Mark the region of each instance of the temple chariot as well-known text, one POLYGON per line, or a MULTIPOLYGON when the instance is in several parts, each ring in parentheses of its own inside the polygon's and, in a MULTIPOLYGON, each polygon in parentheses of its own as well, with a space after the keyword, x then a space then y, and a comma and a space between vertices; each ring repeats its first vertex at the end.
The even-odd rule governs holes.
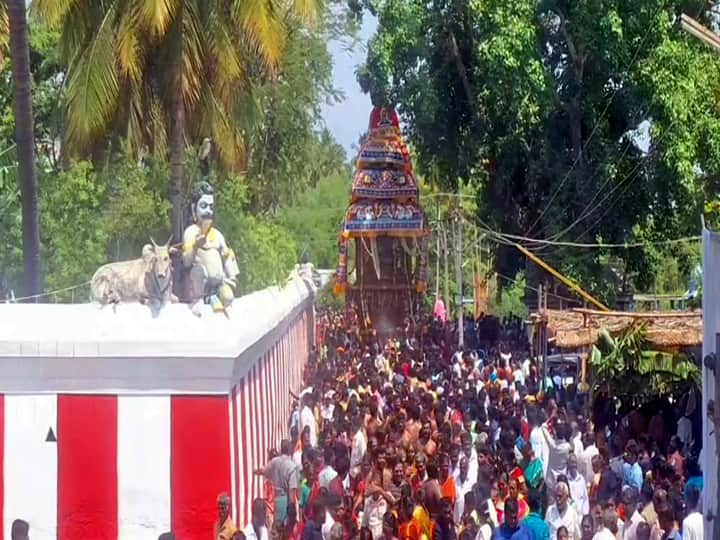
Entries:
POLYGON ((370 116, 368 135, 360 151, 352 182, 350 203, 345 213, 339 240, 339 261, 336 277, 335 293, 346 295, 346 307, 356 312, 364 329, 376 329, 380 334, 393 332, 407 318, 413 318, 418 312, 427 283, 427 242, 429 234, 426 219, 419 202, 419 189, 413 173, 409 154, 401 136, 397 114, 392 108, 374 108, 370 116))

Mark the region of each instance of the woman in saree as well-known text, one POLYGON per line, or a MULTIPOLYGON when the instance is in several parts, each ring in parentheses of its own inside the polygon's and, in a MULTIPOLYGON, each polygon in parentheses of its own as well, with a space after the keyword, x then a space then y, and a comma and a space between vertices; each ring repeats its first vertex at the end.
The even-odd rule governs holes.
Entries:
MULTIPOLYGON (((531 444, 527 443, 523 443, 519 445, 523 458, 520 464, 522 471, 523 484, 526 491, 530 490, 544 492, 545 488, 543 468, 541 460, 535 456, 531 444)), ((543 516, 546 508, 540 508, 541 514, 543 516)), ((544 495, 541 500, 545 500, 544 495)))
POLYGON ((519 444, 523 458, 520 465, 521 466, 525 483, 528 489, 541 489, 544 478, 542 463, 540 459, 536 457, 530 444, 524 442, 519 444))
POLYGON ((526 491, 524 483, 524 478, 522 472, 518 467, 511 472, 508 488, 508 497, 517 501, 518 505, 518 519, 521 520, 528 516, 530 512, 529 506, 526 500, 526 491))

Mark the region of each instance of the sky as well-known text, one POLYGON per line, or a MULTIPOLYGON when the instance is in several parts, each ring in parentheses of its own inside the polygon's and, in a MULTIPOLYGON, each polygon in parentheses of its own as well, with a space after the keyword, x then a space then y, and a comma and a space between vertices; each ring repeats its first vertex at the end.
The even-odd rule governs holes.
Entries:
POLYGON ((362 93, 356 80, 355 73, 355 68, 365 60, 367 42, 374 33, 377 27, 377 20, 365 12, 358 42, 352 51, 346 51, 341 42, 331 41, 329 47, 333 60, 333 81, 336 88, 344 92, 346 98, 341 102, 336 104, 323 106, 323 117, 327 126, 337 140, 345 149, 349 156, 353 154, 352 145, 357 143, 359 137, 366 129, 371 109, 370 96, 362 93))

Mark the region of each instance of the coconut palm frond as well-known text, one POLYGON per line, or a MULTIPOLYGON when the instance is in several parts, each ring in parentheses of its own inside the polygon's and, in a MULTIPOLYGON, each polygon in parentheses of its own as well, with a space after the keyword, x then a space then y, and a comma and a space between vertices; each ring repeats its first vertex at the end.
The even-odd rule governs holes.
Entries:
POLYGON ((286 45, 286 31, 282 16, 275 1, 271 0, 233 0, 233 18, 243 32, 245 38, 251 49, 258 57, 266 69, 275 70, 281 61, 286 45))
POLYGON ((203 110, 201 115, 204 120, 201 128, 204 134, 209 134, 212 139, 217 150, 219 159, 228 170, 242 170, 246 164, 246 152, 245 143, 242 137, 221 101, 212 89, 211 85, 207 84, 204 88, 203 95, 203 110))
POLYGON ((237 42, 233 38, 228 28, 226 14, 217 9, 217 4, 214 4, 209 16, 208 25, 208 31, 206 37, 208 50, 211 56, 211 75, 215 80, 217 95, 221 97, 222 102, 227 105, 231 102, 231 98, 244 90, 249 84, 248 75, 243 62, 237 42))
POLYGON ((292 0, 292 12, 304 23, 308 25, 315 25, 318 21, 320 16, 324 9, 325 2, 322 0, 292 0))
POLYGON ((33 14, 37 16, 52 29, 57 29, 65 24, 66 16, 72 11, 82 6, 84 0, 34 0, 31 4, 31 10, 33 14))
MULTIPOLYGON (((97 28, 97 21, 102 19, 102 15, 98 13, 95 6, 78 1, 72 4, 64 15, 60 33, 59 45, 60 57, 65 63, 69 70, 72 70, 78 59, 84 52, 87 44, 95 33, 97 28)), ((40 20, 45 20, 44 16, 38 8, 38 16, 40 20)))
POLYGON ((143 48, 141 37, 144 28, 141 22, 141 17, 138 7, 133 4, 122 13, 119 18, 116 34, 117 44, 117 58, 121 74, 138 84, 142 75, 144 65, 143 48))
POLYGON ((7 0, 0 0, 0 66, 8 59, 10 27, 9 29, 9 21, 7 9, 7 0))
POLYGON ((182 92, 187 105, 190 109, 197 104, 201 98, 202 85, 204 77, 204 30, 199 15, 196 2, 192 0, 185 0, 182 15, 181 39, 182 45, 181 70, 182 92))
POLYGON ((101 21, 94 35, 78 58, 68 74, 68 83, 66 92, 67 110, 67 124, 66 137, 70 147, 82 148, 98 135, 104 132, 113 119, 117 106, 120 86, 116 58, 116 41, 112 21, 115 14, 114 6, 107 12, 101 21))
POLYGON ((161 36, 165 34, 175 18, 183 0, 137 0, 137 4, 139 19, 142 28, 148 29, 154 37, 161 36))

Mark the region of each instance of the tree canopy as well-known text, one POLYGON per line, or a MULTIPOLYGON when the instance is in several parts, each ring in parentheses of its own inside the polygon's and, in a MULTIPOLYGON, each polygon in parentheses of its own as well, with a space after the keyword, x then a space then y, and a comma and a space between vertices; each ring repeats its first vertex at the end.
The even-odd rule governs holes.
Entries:
MULTIPOLYGON (((718 191, 717 143, 720 130, 716 93, 720 85, 720 58, 679 29, 676 15, 684 9, 706 21, 711 16, 695 3, 667 0, 575 2, 559 0, 379 0, 371 4, 379 19, 378 34, 371 40, 365 65, 358 71, 358 79, 375 103, 397 105, 421 173, 448 190, 455 190, 459 180, 474 186, 479 201, 476 217, 496 231, 532 238, 593 243, 649 242, 699 233, 703 200, 718 191)), ((639 289, 652 288, 666 258, 682 258, 682 250, 649 248, 580 250, 561 246, 534 248, 539 255, 598 295, 612 300, 611 280, 605 275, 610 265, 631 278, 639 289)), ((524 264, 514 248, 500 244, 495 264, 500 273, 511 276, 524 264)))

